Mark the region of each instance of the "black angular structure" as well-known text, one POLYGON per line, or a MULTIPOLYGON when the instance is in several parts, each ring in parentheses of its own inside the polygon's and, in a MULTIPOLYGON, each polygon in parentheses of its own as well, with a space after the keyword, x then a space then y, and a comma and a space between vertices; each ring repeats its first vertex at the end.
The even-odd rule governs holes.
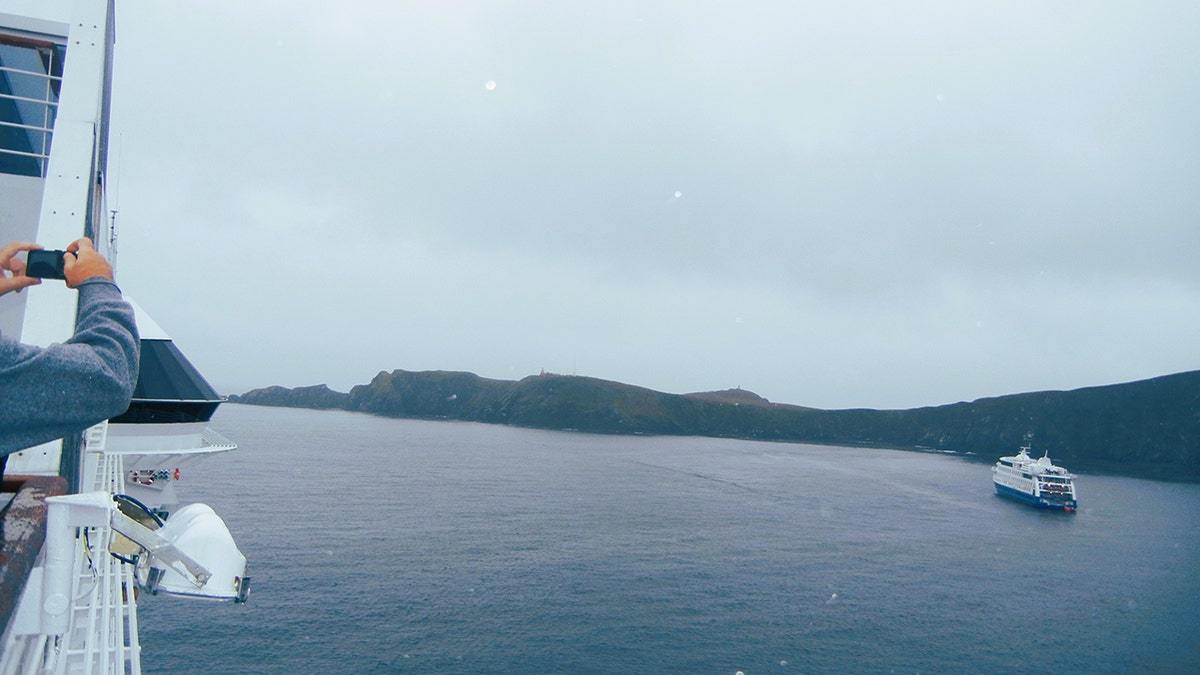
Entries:
POLYGON ((130 407, 122 414, 110 420, 104 445, 106 453, 123 455, 125 470, 125 492, 157 511, 167 511, 178 502, 173 485, 184 477, 182 467, 199 457, 233 449, 237 446, 209 428, 208 423, 219 406, 224 400, 191 363, 165 332, 140 306, 133 301, 141 340, 140 372, 130 407))

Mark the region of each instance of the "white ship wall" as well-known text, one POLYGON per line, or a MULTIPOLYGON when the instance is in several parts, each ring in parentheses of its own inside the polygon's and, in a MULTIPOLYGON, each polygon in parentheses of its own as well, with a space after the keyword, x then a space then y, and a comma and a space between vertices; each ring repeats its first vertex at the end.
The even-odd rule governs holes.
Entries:
MULTIPOLYGON (((16 241, 33 241, 37 233, 37 223, 40 211, 43 182, 42 178, 0 173, 0 214, 0 246, 16 241)), ((28 291, 20 293, 9 293, 0 304, 0 332, 13 337, 20 335, 28 291)))
POLYGON ((0 0, 0 25, 53 35, 66 35, 71 19, 74 4, 74 0, 0 0))

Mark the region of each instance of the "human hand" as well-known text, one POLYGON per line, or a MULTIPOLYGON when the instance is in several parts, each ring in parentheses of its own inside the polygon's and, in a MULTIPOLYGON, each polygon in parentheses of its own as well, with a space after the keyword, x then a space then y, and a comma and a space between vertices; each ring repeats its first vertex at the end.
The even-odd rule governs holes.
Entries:
POLYGON ((20 292, 23 288, 41 283, 41 278, 29 277, 25 276, 26 265, 25 261, 14 257, 18 252, 44 249, 38 244, 23 242, 13 242, 0 249, 0 295, 13 291, 20 292), (10 271, 13 276, 8 276, 10 271))
POLYGON ((112 280, 113 276, 111 266, 105 258, 94 250, 92 241, 87 236, 77 240, 68 246, 64 255, 64 274, 67 286, 73 288, 92 277, 99 276, 112 280))

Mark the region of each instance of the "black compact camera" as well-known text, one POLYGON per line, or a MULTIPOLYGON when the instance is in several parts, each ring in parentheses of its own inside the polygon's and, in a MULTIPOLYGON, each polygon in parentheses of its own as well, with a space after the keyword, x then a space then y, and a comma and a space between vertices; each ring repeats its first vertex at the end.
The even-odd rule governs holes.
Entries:
POLYGON ((56 279, 65 280, 64 267, 64 250, 34 250, 27 253, 25 276, 47 279, 56 279))

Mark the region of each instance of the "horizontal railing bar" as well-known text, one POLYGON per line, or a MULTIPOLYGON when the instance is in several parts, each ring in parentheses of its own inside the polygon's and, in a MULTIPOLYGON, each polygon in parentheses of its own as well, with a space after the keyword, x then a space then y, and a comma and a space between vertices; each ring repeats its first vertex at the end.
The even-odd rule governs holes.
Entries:
POLYGON ((5 99, 27 102, 50 107, 55 107, 59 104, 56 100, 52 100, 48 98, 44 99, 39 99, 9 94, 0 94, 0 98, 5 99))
POLYGON ((6 66, 0 65, 0 71, 32 76, 39 78, 62 82, 62 76, 51 75, 43 71, 32 71, 6 66))
POLYGON ((38 49, 55 49, 61 47, 65 47, 65 42, 55 41, 36 37, 29 35, 9 32, 7 31, 0 31, 0 44, 7 44, 22 47, 32 47, 38 49))
POLYGON ((48 159, 50 155, 46 154, 31 153, 4 148, 0 146, 0 154, 4 154, 43 159, 48 159))
POLYGON ((53 127, 39 126, 9 122, 0 120, 0 126, 15 128, 33 131, 45 133, 53 133, 53 127))

